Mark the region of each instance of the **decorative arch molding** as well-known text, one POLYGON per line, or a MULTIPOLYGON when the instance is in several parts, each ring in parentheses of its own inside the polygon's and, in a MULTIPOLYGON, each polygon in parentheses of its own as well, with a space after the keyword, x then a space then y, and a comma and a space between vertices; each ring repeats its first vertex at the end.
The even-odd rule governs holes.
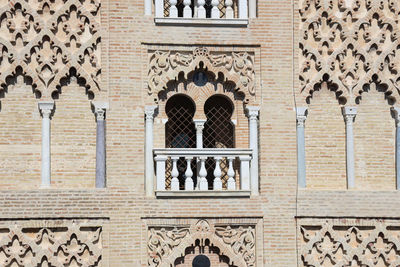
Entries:
POLYGON ((256 77, 256 67, 255 63, 256 55, 254 50, 246 50, 224 51, 220 49, 213 49, 205 47, 191 47, 191 49, 182 50, 176 49, 160 49, 148 50, 148 69, 146 81, 146 86, 149 94, 157 101, 159 94, 164 91, 168 91, 171 84, 171 82, 188 81, 192 79, 193 72, 200 69, 212 74, 214 83, 216 81, 228 87, 232 87, 231 91, 239 92, 244 95, 248 101, 255 97, 258 84, 256 77))
POLYGON ((257 240, 256 232, 260 231, 257 224, 259 219, 249 219, 238 222, 233 220, 213 219, 193 219, 177 220, 171 219, 169 224, 165 225, 167 220, 156 220, 149 220, 147 245, 148 253, 148 264, 152 267, 167 267, 174 266, 176 259, 184 256, 188 247, 196 246, 197 241, 204 245, 207 242, 214 247, 219 248, 219 255, 229 258, 229 264, 233 264, 239 266, 255 267, 260 264, 259 260, 256 256, 257 240), (164 223, 156 225, 162 221, 164 223))
POLYGON ((8 76, 17 68, 22 68, 23 72, 32 78, 36 88, 45 98, 49 98, 61 80, 72 68, 76 69, 80 76, 84 77, 92 90, 100 91, 100 77, 101 73, 100 58, 101 49, 100 22, 100 3, 96 0, 67 0, 47 1, 41 4, 33 0, 17 0, 15 1, 6 1, 4 5, 0 7, 0 24, 2 25, 0 33, 0 83, 5 84, 8 76))

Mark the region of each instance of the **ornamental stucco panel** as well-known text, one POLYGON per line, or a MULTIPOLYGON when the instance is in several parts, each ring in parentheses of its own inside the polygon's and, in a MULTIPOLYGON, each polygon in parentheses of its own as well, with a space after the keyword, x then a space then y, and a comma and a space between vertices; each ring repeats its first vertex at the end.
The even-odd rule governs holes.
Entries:
POLYGON ((15 75, 17 70, 30 77, 35 90, 41 95, 48 96, 60 86, 61 78, 68 78, 72 75, 84 80, 86 87, 90 90, 98 90, 100 86, 100 76, 101 72, 100 59, 100 2, 96 0, 61 0, 49 1, 27 0, 17 0, 15 1, 2 1, 3 5, 0 9, 0 83, 7 84, 6 80, 7 76, 15 75), (76 69, 72 74, 71 68, 76 69))
POLYGON ((257 255, 257 246, 261 246, 257 240, 257 233, 261 232, 258 219, 236 219, 232 220, 222 219, 186 219, 182 220, 176 219, 166 219, 160 220, 151 218, 148 222, 147 234, 148 266, 182 266, 177 264, 189 264, 184 260, 192 254, 196 254, 199 251, 207 252, 212 251, 229 266, 246 266, 251 267, 260 266, 262 255, 257 255))
POLYGON ((350 104, 359 103, 363 92, 373 89, 384 93, 389 104, 393 105, 396 101, 400 87, 400 2, 396 0, 370 0, 366 1, 344 0, 323 1, 319 0, 299 0, 300 21, 299 68, 300 90, 304 99, 309 103, 315 90, 320 90, 322 86, 327 86, 329 90, 335 92, 340 104, 350 104))
POLYGON ((10 226, 4 225, 0 225, 0 266, 52 266, 56 267, 67 266, 101 266, 102 254, 102 228, 101 224, 92 224, 87 222, 67 220, 47 221, 28 221, 16 222, 10 226))
POLYGON ((326 220, 308 219, 303 219, 299 221, 298 234, 300 265, 305 267, 318 266, 355 266, 359 267, 388 266, 400 266, 400 221, 396 220, 358 219, 330 219, 326 220))
POLYGON ((219 49, 208 47, 186 47, 184 48, 168 46, 169 47, 158 47, 158 49, 149 48, 147 52, 148 68, 146 80, 146 87, 149 95, 154 95, 156 99, 158 94, 168 89, 168 84, 181 79, 181 73, 185 80, 190 80, 196 70, 202 69, 208 72, 215 82, 221 83, 228 91, 237 91, 244 95, 246 103, 255 98, 257 88, 259 87, 257 76, 258 69, 256 59, 257 56, 254 48, 249 48, 235 49, 229 48, 219 49))

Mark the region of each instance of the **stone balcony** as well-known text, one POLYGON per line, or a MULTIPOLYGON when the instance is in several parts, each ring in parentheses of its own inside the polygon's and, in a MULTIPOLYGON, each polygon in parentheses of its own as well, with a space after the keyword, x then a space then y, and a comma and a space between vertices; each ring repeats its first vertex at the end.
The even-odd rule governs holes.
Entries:
POLYGON ((156 175, 156 196, 159 197, 195 197, 218 196, 222 197, 237 196, 245 197, 250 196, 251 188, 250 166, 252 157, 252 149, 218 148, 204 149, 176 148, 167 148, 165 149, 153 149, 154 155, 156 175))

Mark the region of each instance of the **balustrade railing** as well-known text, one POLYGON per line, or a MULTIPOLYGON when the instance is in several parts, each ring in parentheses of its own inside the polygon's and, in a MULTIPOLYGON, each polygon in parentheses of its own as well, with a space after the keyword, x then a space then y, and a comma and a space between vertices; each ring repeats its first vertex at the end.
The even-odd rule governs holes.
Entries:
POLYGON ((188 18, 207 19, 205 18, 214 19, 248 19, 248 0, 155 0, 156 18, 188 18))
POLYGON ((250 164, 252 153, 252 149, 194 149, 169 148, 165 149, 154 149, 154 156, 156 168, 156 191, 178 191, 182 190, 187 191, 192 191, 196 190, 203 191, 209 190, 220 191, 250 191, 250 164))

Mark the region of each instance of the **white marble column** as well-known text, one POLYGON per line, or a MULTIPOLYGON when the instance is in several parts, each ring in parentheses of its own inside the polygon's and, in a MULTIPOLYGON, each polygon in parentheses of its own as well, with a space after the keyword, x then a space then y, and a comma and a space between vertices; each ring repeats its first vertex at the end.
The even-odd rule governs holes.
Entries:
POLYGON ((50 136, 50 121, 53 110, 55 105, 53 101, 41 101, 37 104, 42 117, 42 146, 41 179, 41 188, 49 188, 51 184, 51 163, 50 136))
POLYGON ((392 117, 395 119, 396 131, 395 151, 396 171, 396 186, 397 190, 400 190, 400 127, 400 108, 398 107, 392 107, 391 110, 392 117))
POLYGON ((109 107, 108 103, 104 102, 100 102, 94 101, 92 103, 96 117, 96 180, 95 182, 96 188, 106 188, 106 156, 105 123, 105 115, 106 111, 109 107))
POLYGON ((307 115, 307 107, 297 107, 296 110, 296 115, 297 143, 297 169, 298 187, 303 188, 307 187, 306 186, 306 176, 305 153, 305 122, 307 115))
POLYGON ((349 189, 354 188, 355 184, 354 163, 354 148, 353 127, 353 123, 355 119, 357 113, 357 109, 354 107, 342 107, 342 114, 343 114, 346 125, 346 161, 347 183, 347 188, 349 189))
POLYGON ((259 178, 258 145, 258 118, 260 107, 254 106, 247 106, 246 108, 249 121, 249 145, 252 150, 253 154, 252 155, 250 175, 250 186, 252 195, 259 195, 259 178))
POLYGON ((153 126, 155 113, 158 107, 156 106, 145 106, 145 132, 146 136, 145 147, 145 181, 146 195, 150 197, 154 195, 154 172, 153 149, 153 126))

